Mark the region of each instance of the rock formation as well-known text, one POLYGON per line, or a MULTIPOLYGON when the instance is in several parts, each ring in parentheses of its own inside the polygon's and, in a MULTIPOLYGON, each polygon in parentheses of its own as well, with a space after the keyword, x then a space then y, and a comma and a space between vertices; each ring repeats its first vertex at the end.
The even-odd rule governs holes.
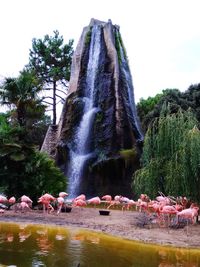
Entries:
MULTIPOLYGON (((53 140, 49 148, 47 143, 46 150, 55 157, 56 162, 66 175, 69 183, 68 190, 72 197, 84 192, 87 196, 92 196, 106 194, 123 194, 127 196, 131 196, 131 179, 134 172, 139 167, 139 161, 141 145, 143 141, 143 136, 140 130, 134 100, 132 80, 128 64, 126 53, 119 30, 118 26, 112 24, 110 20, 107 23, 92 19, 89 25, 84 28, 80 39, 73 57, 71 72, 70 84, 68 96, 64 105, 60 121, 54 132, 53 140)), ((52 139, 46 135, 46 143, 52 139)), ((53 132, 49 130, 50 135, 53 132)), ((45 151, 45 141, 44 146, 45 151)))

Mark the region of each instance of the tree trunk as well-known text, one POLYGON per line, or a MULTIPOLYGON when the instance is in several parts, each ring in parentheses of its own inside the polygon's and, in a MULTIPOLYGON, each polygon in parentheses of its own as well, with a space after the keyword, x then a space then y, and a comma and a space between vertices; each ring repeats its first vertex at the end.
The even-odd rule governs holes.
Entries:
POLYGON ((53 125, 56 125, 56 81, 53 81, 53 125))

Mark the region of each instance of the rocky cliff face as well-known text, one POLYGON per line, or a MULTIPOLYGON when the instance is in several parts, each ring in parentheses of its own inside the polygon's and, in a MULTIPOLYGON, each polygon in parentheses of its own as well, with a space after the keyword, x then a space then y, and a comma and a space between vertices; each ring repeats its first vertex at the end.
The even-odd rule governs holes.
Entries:
POLYGON ((105 194, 123 194, 127 196, 131 194, 131 179, 133 172, 137 169, 139 164, 140 150, 143 138, 139 125, 135 107, 132 81, 125 50, 121 37, 118 26, 114 26, 110 20, 106 23, 92 19, 90 25, 84 28, 76 50, 73 57, 69 93, 65 103, 59 124, 57 128, 56 139, 56 152, 55 157, 58 165, 65 173, 68 178, 69 184, 68 189, 72 197, 81 193, 91 196, 105 194))

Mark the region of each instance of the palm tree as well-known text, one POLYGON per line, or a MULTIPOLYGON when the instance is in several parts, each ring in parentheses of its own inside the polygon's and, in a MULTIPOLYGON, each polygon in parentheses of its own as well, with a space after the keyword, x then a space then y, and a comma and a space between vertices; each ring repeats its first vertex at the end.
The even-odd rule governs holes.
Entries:
POLYGON ((38 96, 38 94, 41 90, 41 87, 35 77, 30 71, 23 70, 18 78, 5 78, 4 82, 0 88, 0 103, 3 105, 7 105, 12 111, 12 117, 16 119, 20 126, 25 127, 27 122, 28 117, 33 118, 37 118, 41 117, 41 115, 45 110, 45 106, 41 105, 41 101, 38 96))

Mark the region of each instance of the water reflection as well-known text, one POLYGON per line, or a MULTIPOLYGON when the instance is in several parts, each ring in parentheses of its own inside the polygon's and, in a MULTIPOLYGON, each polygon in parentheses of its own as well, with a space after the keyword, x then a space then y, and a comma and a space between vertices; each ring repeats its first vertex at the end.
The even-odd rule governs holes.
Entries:
POLYGON ((200 250, 190 250, 157 246, 144 244, 122 240, 105 235, 87 231, 74 230, 74 229, 69 230, 59 227, 53 227, 28 225, 6 224, 0 224, 0 267, 5 266, 14 266, 21 267, 36 266, 77 267, 79 263, 81 267, 108 267, 112 266, 119 267, 170 267, 200 267, 200 250))

